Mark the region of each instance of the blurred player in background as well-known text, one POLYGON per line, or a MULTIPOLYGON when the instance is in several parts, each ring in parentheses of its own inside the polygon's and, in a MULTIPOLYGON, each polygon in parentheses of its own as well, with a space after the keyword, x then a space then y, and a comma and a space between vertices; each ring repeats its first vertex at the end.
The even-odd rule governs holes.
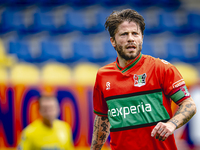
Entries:
POLYGON ((63 121, 56 119, 58 116, 60 111, 58 102, 55 96, 41 96, 39 99, 39 112, 42 118, 35 121, 29 125, 22 131, 22 135, 21 140, 18 147, 19 150, 56 150, 74 150, 71 128, 69 124, 63 121))
POLYGON ((148 55, 141 54, 145 25, 143 17, 135 11, 130 9, 126 9, 121 11, 114 11, 107 19, 105 25, 110 34, 110 40, 118 55, 116 62, 107 65, 99 69, 97 74, 96 81, 94 88, 94 94, 93 103, 96 116, 94 123, 93 136, 92 141, 91 150, 101 149, 109 134, 111 138, 110 145, 112 150, 177 150, 173 133, 178 128, 182 126, 189 121, 196 112, 196 106, 188 91, 182 76, 174 66, 168 62, 148 55), (172 116, 171 105, 171 100, 173 100, 179 107, 174 116, 172 116))

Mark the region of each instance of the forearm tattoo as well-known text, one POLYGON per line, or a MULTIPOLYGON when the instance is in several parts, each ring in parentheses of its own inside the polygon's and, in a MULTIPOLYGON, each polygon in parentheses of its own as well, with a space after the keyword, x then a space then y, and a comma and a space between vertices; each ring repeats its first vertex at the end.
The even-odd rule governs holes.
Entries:
POLYGON ((93 135, 92 139, 91 150, 100 150, 105 142, 110 132, 110 124, 107 117, 103 117, 97 116, 95 118, 94 124, 93 135))
POLYGON ((193 108, 194 103, 193 105, 190 101, 190 103, 184 104, 179 107, 173 118, 168 121, 171 122, 177 127, 175 128, 178 128, 182 126, 188 122, 192 117, 195 113, 195 111, 193 108), (175 117, 181 114, 183 116, 179 117, 181 116, 177 117, 175 117))

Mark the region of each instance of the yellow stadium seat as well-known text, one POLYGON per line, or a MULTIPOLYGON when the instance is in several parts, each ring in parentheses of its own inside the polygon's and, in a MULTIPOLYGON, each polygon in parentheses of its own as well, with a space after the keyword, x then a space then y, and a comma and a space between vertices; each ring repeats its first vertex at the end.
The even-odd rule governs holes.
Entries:
POLYGON ((72 78, 71 77, 72 73, 71 68, 66 65, 58 63, 50 63, 46 64, 42 69, 41 74, 42 83, 45 85, 58 85, 56 86, 60 85, 64 86, 65 85, 70 85, 71 83, 72 78))
POLYGON ((87 63, 81 63, 77 65, 76 65, 74 69, 73 70, 73 77, 76 84, 81 85, 88 85, 93 86, 95 82, 97 72, 100 67, 101 66, 95 65, 97 64, 87 63))
POLYGON ((24 63, 22 63, 14 65, 11 69, 10 76, 11 83, 16 84, 17 84, 34 85, 39 83, 40 79, 40 73, 38 67, 32 64, 24 63))
POLYGON ((6 55, 5 49, 4 46, 3 42, 0 38, 0 66, 3 66, 8 67, 12 66, 15 62, 16 61, 14 57, 6 55))
POLYGON ((197 83, 198 81, 199 76, 198 74, 198 70, 193 66, 189 64, 183 63, 176 63, 174 64, 175 66, 179 71, 183 77, 183 79, 184 79, 187 86, 191 86, 197 83))
POLYGON ((2 83, 6 84, 7 83, 8 75, 7 70, 5 68, 1 67, 0 68, 0 83, 2 83))

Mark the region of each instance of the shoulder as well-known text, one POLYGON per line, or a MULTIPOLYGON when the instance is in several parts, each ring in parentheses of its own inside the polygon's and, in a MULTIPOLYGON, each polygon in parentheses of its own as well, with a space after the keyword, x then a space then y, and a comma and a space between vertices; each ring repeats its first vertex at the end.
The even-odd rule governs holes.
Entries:
POLYGON ((171 63, 163 59, 152 57, 154 56, 147 55, 143 55, 144 61, 143 59, 144 63, 145 63, 149 65, 150 64, 154 66, 159 68, 168 69, 172 67, 174 67, 171 63))
POLYGON ((72 128, 71 127, 67 122, 57 119, 56 118, 55 123, 57 128, 64 128, 68 130, 72 128))
POLYGON ((22 130, 24 136, 30 136, 38 130, 38 127, 40 127, 42 122, 40 121, 42 120, 37 120, 35 121, 30 124, 25 128, 24 128, 23 132, 22 130))
POLYGON ((106 65, 102 67, 98 70, 97 75, 103 75, 105 73, 111 72, 115 70, 116 70, 116 62, 112 62, 112 63, 106 65))

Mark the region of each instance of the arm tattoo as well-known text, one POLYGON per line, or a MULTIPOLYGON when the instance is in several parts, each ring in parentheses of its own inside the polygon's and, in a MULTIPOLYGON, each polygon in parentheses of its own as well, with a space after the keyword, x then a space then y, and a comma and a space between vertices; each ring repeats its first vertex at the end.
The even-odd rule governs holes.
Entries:
POLYGON ((100 125, 103 127, 102 131, 108 132, 107 129, 108 125, 104 122, 100 125))
POLYGON ((110 125, 109 121, 107 117, 96 116, 95 119, 94 124, 93 135, 92 139, 91 150, 102 150, 100 149, 104 146, 103 145, 105 142, 110 132, 110 125))
POLYGON ((168 121, 171 122, 176 126, 177 129, 178 125, 177 124, 179 121, 174 118, 168 121))
POLYGON ((169 120, 169 122, 172 122, 176 127, 177 128, 181 127, 182 126, 188 122, 192 117, 195 113, 194 106, 193 108, 194 103, 193 105, 190 101, 190 103, 188 103, 180 105, 180 106, 172 119, 169 120), (178 118, 175 116, 179 116, 178 118), (182 119, 179 119, 180 118, 182 119))

